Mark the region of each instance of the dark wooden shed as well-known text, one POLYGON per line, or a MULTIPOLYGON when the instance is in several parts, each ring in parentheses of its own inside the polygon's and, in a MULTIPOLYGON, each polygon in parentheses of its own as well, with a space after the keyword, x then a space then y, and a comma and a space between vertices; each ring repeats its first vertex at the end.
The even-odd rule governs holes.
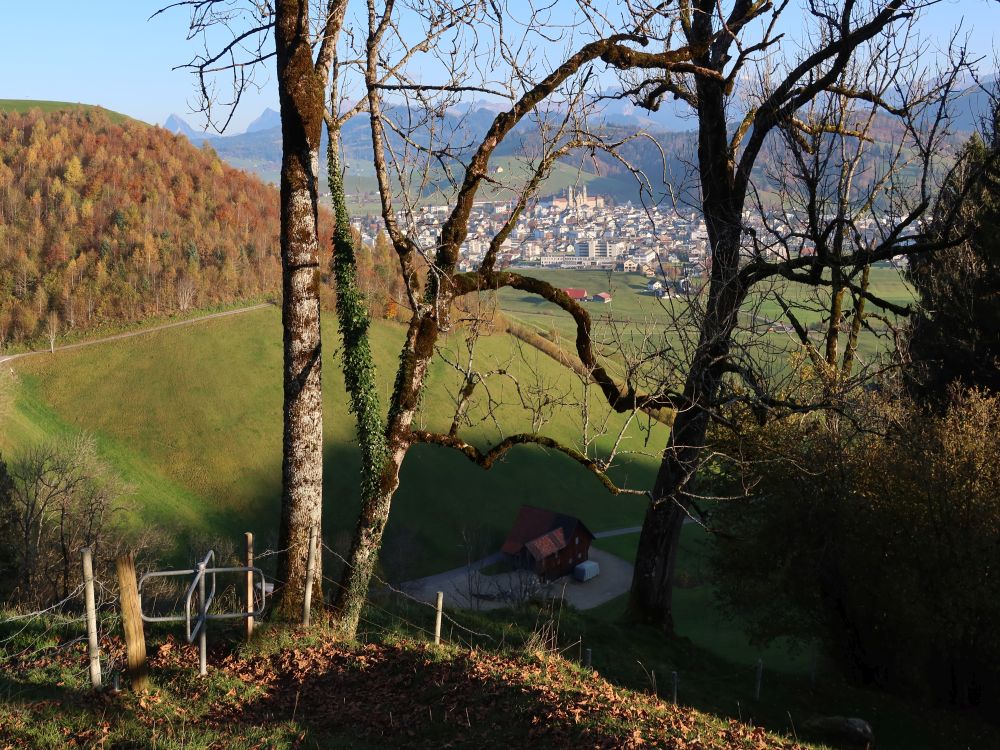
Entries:
POLYGON ((571 573, 575 566, 589 558, 589 550, 594 536, 579 518, 532 506, 524 505, 519 510, 517 518, 502 547, 502 552, 518 566, 532 570, 546 580, 551 580, 571 573))

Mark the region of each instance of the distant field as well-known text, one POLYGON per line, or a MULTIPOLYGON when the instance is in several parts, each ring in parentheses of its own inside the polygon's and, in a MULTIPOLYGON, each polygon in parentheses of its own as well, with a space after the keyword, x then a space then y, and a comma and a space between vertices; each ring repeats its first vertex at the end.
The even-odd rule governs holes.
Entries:
POLYGON ((125 115, 94 105, 66 102, 39 100, 0 99, 0 111, 27 112, 36 109, 46 112, 53 112, 78 109, 83 110, 94 110, 102 112, 113 122, 118 123, 132 119, 125 115))
MULTIPOLYGON (((42 355, 13 363, 20 380, 10 428, 0 434, 0 449, 7 453, 44 436, 79 429, 96 432, 102 450, 136 488, 139 508, 136 520, 178 533, 219 534, 235 540, 245 530, 256 531, 262 547, 274 544, 280 491, 281 397, 281 340, 279 311, 270 309, 56 355, 42 355)), ((456 453, 432 446, 416 446, 407 457, 388 532, 385 558, 390 574, 414 577, 464 563, 468 552, 461 542, 463 530, 473 531, 479 540, 475 554, 491 552, 514 519, 518 506, 525 501, 577 514, 596 530, 637 524, 645 507, 641 497, 611 497, 598 481, 572 461, 531 448, 519 448, 488 473, 456 453)), ((342 543, 352 529, 358 498, 358 455, 352 417, 347 413, 343 385, 333 356, 338 344, 332 320, 325 328, 326 538, 342 543)), ((524 388, 552 384, 558 392, 579 400, 580 382, 541 353, 523 346, 523 361, 505 335, 482 340, 480 366, 485 370, 502 363, 522 380, 524 388)), ((433 365, 420 421, 433 428, 448 429, 456 373, 441 360, 433 365)), ((381 372, 383 394, 387 394, 403 330, 391 324, 377 324, 373 344, 381 372)), ((657 461, 638 454, 614 473, 619 480, 640 487, 650 486, 657 461)), ((582 434, 579 410, 560 410, 543 431, 571 442, 582 434)), ((644 434, 635 427, 624 444, 631 450, 657 452, 665 439, 665 428, 657 426, 647 447, 644 434)), ((524 412, 507 405, 497 413, 507 432, 529 428, 524 412)), ((488 422, 468 432, 481 444, 497 439, 497 428, 488 422)), ((515 398, 510 383, 494 382, 493 393, 507 403, 515 398)), ((484 416, 481 408, 472 411, 475 419, 484 416)))
MULTIPOLYGON (((594 339, 599 342, 609 340, 613 329, 658 333, 670 340, 677 338, 670 326, 673 316, 681 312, 686 303, 683 299, 658 299, 646 292, 647 279, 642 275, 563 269, 521 269, 520 272, 543 279, 561 288, 585 288, 590 295, 608 291, 613 297, 611 304, 585 302, 594 324, 594 339)), ((782 357, 799 346, 792 334, 779 332, 765 333, 768 322, 786 323, 773 291, 778 289, 789 303, 797 305, 796 315, 803 325, 820 323, 826 311, 811 301, 811 291, 799 285, 781 282, 770 286, 747 303, 747 325, 752 305, 756 315, 756 323, 767 344, 782 357)), ((505 288, 497 294, 499 307, 507 315, 525 323, 546 337, 556 339, 564 348, 573 349, 577 329, 571 317, 556 306, 538 297, 505 288)), ((913 302, 912 292, 895 268, 882 267, 871 270, 871 290, 897 305, 913 302)), ((869 333, 864 333, 858 345, 861 358, 870 358, 883 351, 886 344, 869 333)))

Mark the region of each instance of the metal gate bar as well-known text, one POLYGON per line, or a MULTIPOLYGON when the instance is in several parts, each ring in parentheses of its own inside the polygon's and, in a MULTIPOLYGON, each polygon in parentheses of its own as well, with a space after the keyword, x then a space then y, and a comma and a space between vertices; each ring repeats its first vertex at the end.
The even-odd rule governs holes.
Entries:
POLYGON ((214 561, 214 550, 209 550, 204 559, 193 569, 151 572, 144 574, 139 581, 140 607, 143 584, 149 579, 194 576, 185 595, 183 615, 153 616, 141 611, 143 622, 184 622, 186 627, 186 639, 189 644, 197 637, 199 641, 199 674, 203 676, 207 673, 207 653, 206 632, 208 620, 243 619, 250 617, 258 618, 263 614, 266 602, 265 580, 262 570, 254 566, 216 567, 209 567, 209 563, 214 561), (210 614, 209 609, 214 599, 216 591, 216 577, 217 573, 249 573, 253 576, 259 575, 261 596, 260 609, 242 612, 227 612, 210 614), (196 589, 198 593, 198 611, 192 628, 192 601, 196 589), (211 574, 211 590, 206 594, 206 578, 211 574))

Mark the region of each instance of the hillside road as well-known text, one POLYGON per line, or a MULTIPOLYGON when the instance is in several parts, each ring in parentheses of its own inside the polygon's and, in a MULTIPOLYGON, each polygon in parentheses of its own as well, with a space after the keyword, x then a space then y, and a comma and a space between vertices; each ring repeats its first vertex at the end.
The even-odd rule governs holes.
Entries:
MULTIPOLYGON (((108 336, 55 347, 53 352, 63 352, 115 341, 127 339, 145 335, 168 329, 191 325, 215 319, 238 315, 271 306, 272 303, 261 303, 252 306, 219 312, 188 319, 108 336)), ((18 353, 4 356, 0 356, 0 365, 7 364, 29 357, 53 353, 49 348, 18 353)))

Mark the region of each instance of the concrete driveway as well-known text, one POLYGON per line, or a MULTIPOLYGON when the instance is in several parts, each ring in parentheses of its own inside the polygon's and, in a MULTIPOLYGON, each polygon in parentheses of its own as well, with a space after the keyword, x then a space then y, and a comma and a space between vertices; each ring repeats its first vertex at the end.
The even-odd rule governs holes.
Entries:
POLYGON ((628 562, 607 552, 591 547, 589 558, 600 565, 600 575, 586 582, 579 582, 569 576, 541 585, 533 574, 522 572, 506 573, 490 576, 479 573, 479 569, 499 559, 499 554, 474 564, 403 584, 401 589, 411 596, 425 602, 434 603, 438 591, 444 592, 446 606, 470 609, 494 609, 512 606, 529 594, 551 598, 564 597, 569 604, 580 610, 595 608, 627 592, 631 584, 633 566, 628 562))

